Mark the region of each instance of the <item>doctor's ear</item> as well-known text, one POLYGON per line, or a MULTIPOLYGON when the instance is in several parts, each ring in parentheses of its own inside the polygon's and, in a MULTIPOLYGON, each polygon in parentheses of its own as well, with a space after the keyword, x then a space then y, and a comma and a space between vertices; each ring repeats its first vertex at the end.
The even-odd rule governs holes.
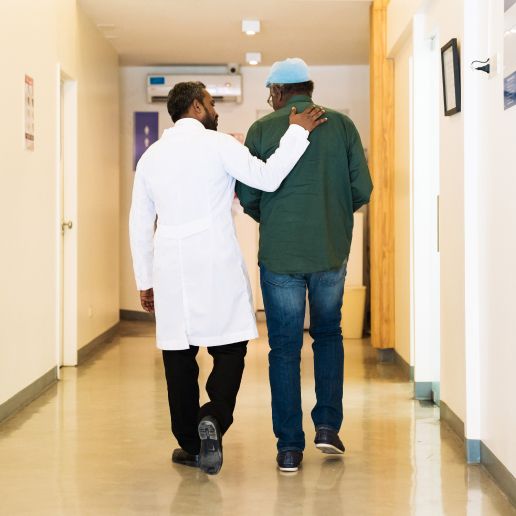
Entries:
POLYGON ((204 107, 201 102, 200 102, 196 99, 193 100, 192 106, 194 110, 196 113, 200 113, 203 111, 203 107, 204 107))

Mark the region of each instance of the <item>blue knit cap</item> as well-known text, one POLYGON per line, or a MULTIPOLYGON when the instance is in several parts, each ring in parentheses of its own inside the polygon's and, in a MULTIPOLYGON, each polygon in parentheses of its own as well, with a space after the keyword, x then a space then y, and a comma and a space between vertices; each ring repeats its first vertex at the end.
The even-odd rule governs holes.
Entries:
POLYGON ((266 82, 266 87, 269 87, 273 84, 292 84, 310 81, 308 67, 306 63, 301 58, 288 58, 283 61, 278 61, 273 64, 266 82))

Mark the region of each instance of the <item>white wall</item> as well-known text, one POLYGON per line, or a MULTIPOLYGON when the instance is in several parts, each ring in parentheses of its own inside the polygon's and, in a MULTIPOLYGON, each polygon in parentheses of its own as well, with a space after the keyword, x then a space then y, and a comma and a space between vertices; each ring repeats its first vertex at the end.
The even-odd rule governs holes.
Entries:
MULTIPOLYGON (((121 308, 129 310, 141 310, 133 276, 128 237, 128 216, 130 205, 133 176, 132 164, 133 116, 134 111, 159 111, 160 134, 171 123, 165 104, 146 104, 145 87, 146 74, 154 72, 162 73, 168 70, 163 67, 154 68, 144 67, 122 67, 120 73, 121 97, 121 171, 120 186, 121 196, 120 217, 121 267, 120 288, 121 308)), ((310 69, 315 84, 314 101, 335 109, 349 109, 349 114, 356 124, 366 147, 369 141, 369 66, 317 66, 310 69)), ((216 108, 220 116, 219 131, 244 133, 257 118, 257 111, 270 109, 266 102, 269 93, 264 84, 269 71, 269 67, 242 67, 244 103, 238 105, 234 104, 217 104, 216 108)), ((242 215, 238 218, 236 223, 240 242, 249 272, 256 300, 258 277, 256 262, 257 252, 257 225, 247 217, 242 215)))
POLYGON ((79 153, 83 160, 79 166, 79 179, 82 190, 79 197, 80 216, 76 227, 96 226, 91 231, 100 236, 87 242, 79 229, 79 286, 83 289, 89 280, 89 291, 102 291, 100 270, 110 269, 113 292, 99 311, 99 321, 81 321, 78 329, 83 343, 104 331, 117 320, 118 298, 118 266, 116 260, 98 263, 106 256, 117 253, 117 193, 104 178, 117 175, 117 150, 118 130, 116 82, 117 55, 78 9, 73 0, 46 1, 34 0, 14 0, 0 3, 0 65, 3 72, 0 105, 3 121, 0 127, 2 158, 0 205, 4 243, 0 257, 4 294, 0 300, 0 311, 3 323, 0 328, 0 404, 56 366, 57 327, 56 323, 57 247, 56 178, 57 162, 57 100, 58 96, 57 65, 60 61, 79 81, 79 112, 96 111, 114 105, 114 113, 107 111, 92 124, 80 123, 79 153), (35 82, 35 152, 24 149, 24 74, 32 76, 35 82), (114 240, 107 242, 102 235, 110 230, 114 240), (99 257, 97 262, 91 259, 94 253, 99 257), (93 174, 90 167, 92 163, 96 169, 93 174), (87 270, 90 278, 83 278, 87 270))
MULTIPOLYGON (((516 131, 516 108, 505 112, 503 108, 503 72, 490 79, 484 74, 470 70, 468 63, 474 59, 503 55, 503 0, 494 0, 488 3, 481 0, 461 1, 434 0, 430 2, 391 0, 389 27, 398 32, 388 35, 398 65, 402 67, 405 58, 398 42, 406 36, 407 13, 426 12, 426 33, 438 33, 440 47, 453 37, 458 39, 461 50, 463 113, 445 118, 442 112, 442 92, 440 102, 440 201, 441 297, 441 399, 465 422, 467 438, 484 442, 512 474, 516 476, 516 445, 513 438, 516 427, 513 394, 516 390, 513 341, 516 330, 515 306, 516 274, 513 264, 516 260, 516 221, 512 202, 516 194, 516 168, 512 154, 514 135, 516 131)), ((410 136, 398 126, 396 149, 403 149, 410 136)), ((403 97, 403 85, 396 84, 398 103, 403 97)))
MULTIPOLYGON (((479 165, 478 204, 478 243, 480 279, 479 284, 481 323, 479 331, 481 377, 480 424, 482 440, 516 477, 516 414, 514 396, 516 389, 515 363, 516 307, 516 218, 514 210, 514 200, 516 196, 516 166, 514 158, 514 140, 516 133, 516 107, 504 111, 502 94, 503 88, 503 72, 490 80, 478 72, 470 74, 479 88, 480 104, 483 108, 479 127, 482 144, 476 148, 479 165)), ((492 1, 492 12, 487 14, 493 23, 489 31, 490 37, 480 40, 485 56, 503 55, 503 0, 492 1)))

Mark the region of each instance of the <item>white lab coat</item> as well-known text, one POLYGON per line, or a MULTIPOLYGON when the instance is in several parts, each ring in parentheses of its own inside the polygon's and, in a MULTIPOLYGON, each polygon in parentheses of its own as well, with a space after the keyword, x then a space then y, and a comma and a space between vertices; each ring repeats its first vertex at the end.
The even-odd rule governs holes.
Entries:
POLYGON ((266 191, 275 191, 309 145, 307 130, 292 124, 283 137, 279 148, 266 164, 251 155, 245 147, 231 136, 206 129, 193 117, 180 120, 146 151, 139 161, 135 177, 130 218, 130 237, 136 283, 139 290, 154 289, 157 343, 159 349, 174 350, 186 349, 190 346, 216 346, 253 339, 258 336, 248 275, 235 234, 231 210, 234 194, 235 178, 248 185, 266 191), (156 232, 153 226, 158 215, 156 232))

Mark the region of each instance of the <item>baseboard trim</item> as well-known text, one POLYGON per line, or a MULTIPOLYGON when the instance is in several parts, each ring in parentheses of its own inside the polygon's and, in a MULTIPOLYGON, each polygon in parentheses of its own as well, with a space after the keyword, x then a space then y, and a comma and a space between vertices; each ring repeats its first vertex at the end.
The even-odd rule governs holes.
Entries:
POLYGON ((413 381, 413 367, 411 367, 399 353, 394 349, 394 361, 400 368, 403 372, 404 377, 409 381, 413 381))
POLYGON ((512 504, 516 506, 516 478, 492 452, 482 441, 480 445, 481 462, 485 468, 493 478, 502 491, 504 492, 512 504))
POLYGON ((466 459, 468 464, 478 464, 482 462, 481 457, 481 441, 476 439, 465 439, 465 443, 466 459))
POLYGON ((57 382, 58 372, 57 366, 53 368, 29 385, 17 393, 9 399, 0 405, 0 423, 4 421, 29 404, 38 397, 51 386, 57 382))
POLYGON ((95 353, 99 351, 101 347, 107 343, 112 341, 114 337, 118 332, 120 323, 118 322, 106 331, 100 335, 78 350, 78 365, 82 365, 86 361, 92 357, 95 353))
POLYGON ((476 464, 480 463, 488 472, 492 477, 495 482, 508 498, 512 504, 516 506, 516 478, 485 444, 481 440, 469 439, 465 439, 465 427, 464 423, 449 407, 446 403, 441 401, 441 405, 440 409, 441 415, 441 420, 445 422, 458 436, 465 443, 466 459, 469 464, 476 464))
POLYGON ((393 348, 378 348, 376 349, 377 355, 377 359, 379 362, 386 363, 394 363, 395 361, 395 352, 393 348))
POLYGON ((445 422, 458 436, 461 440, 465 440, 465 427, 464 423, 445 402, 441 400, 440 407, 440 420, 445 422))
POLYGON ((155 315, 151 313, 132 310, 120 309, 120 320, 137 321, 150 321, 155 322, 155 315))
POLYGON ((416 400, 428 400, 433 401, 433 397, 432 382, 414 382, 414 396, 416 400))

